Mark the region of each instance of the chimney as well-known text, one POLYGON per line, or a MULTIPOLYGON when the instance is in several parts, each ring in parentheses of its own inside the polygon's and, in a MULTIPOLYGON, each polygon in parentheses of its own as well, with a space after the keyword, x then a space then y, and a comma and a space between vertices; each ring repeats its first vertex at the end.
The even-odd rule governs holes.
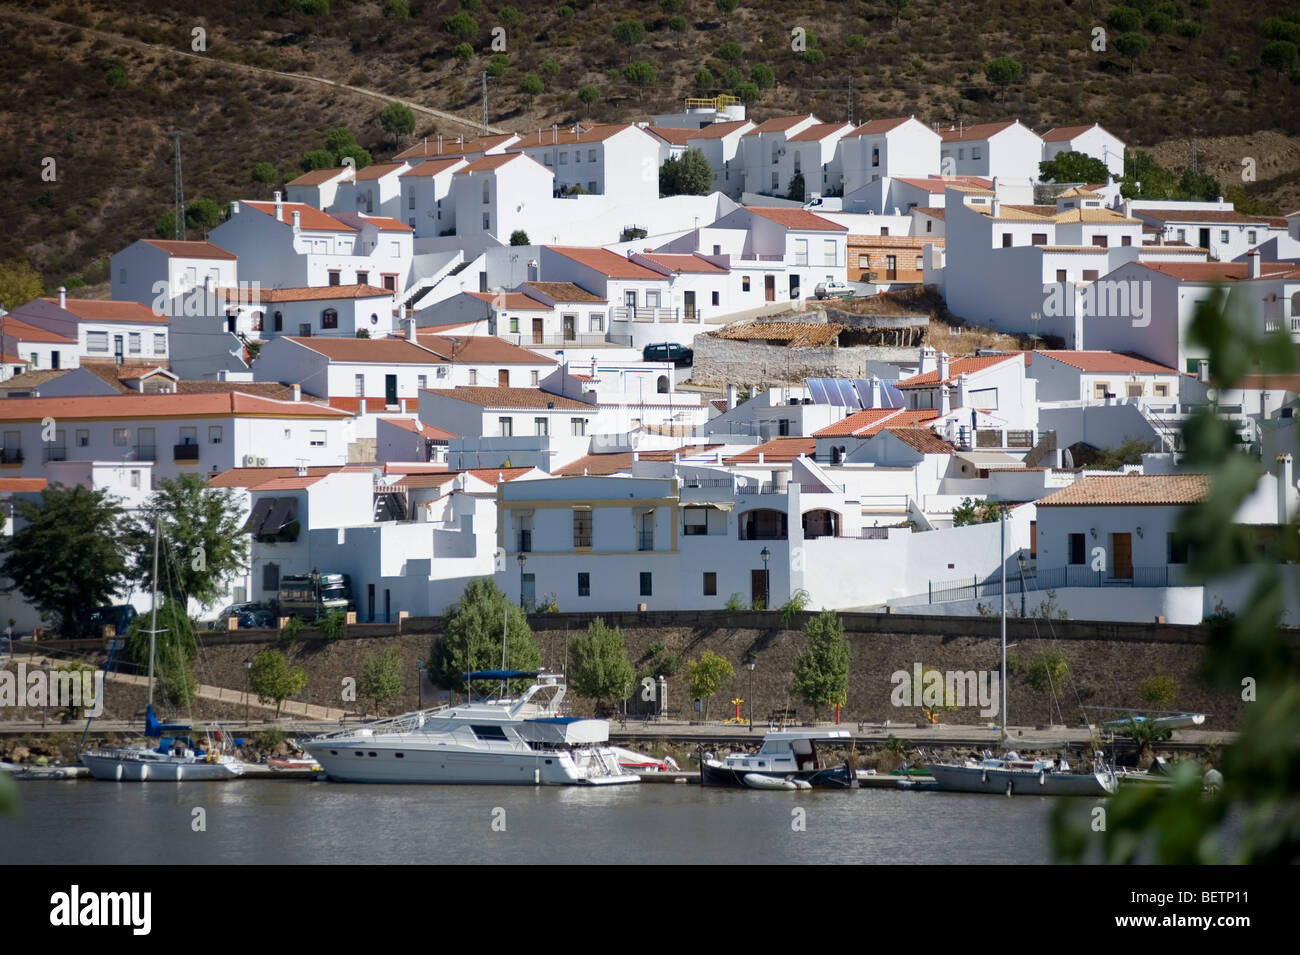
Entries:
POLYGON ((940 352, 938 358, 938 379, 941 383, 949 378, 950 366, 949 357, 946 352, 940 352))
POLYGON ((726 407, 728 411, 732 410, 736 407, 737 393, 736 385, 730 383, 726 385, 726 407))
POLYGON ((994 219, 998 218, 1000 211, 1000 200, 995 196, 991 201, 991 217, 994 219))
POLYGON ((1294 489, 1293 456, 1287 453, 1277 456, 1276 461, 1278 466, 1277 501, 1277 524, 1285 524, 1289 520, 1290 499, 1294 489))
POLYGON ((301 402, 301 387, 298 383, 291 386, 291 400, 295 402, 301 402))
POLYGON ((639 462, 639 451, 635 450, 631 453, 633 454, 633 459, 632 457, 633 462, 639 462))
POLYGON ((1257 249, 1252 249, 1247 254, 1247 277, 1251 279, 1256 279, 1260 278, 1261 274, 1260 253, 1257 249))
POLYGON ((283 210, 282 193, 279 191, 275 191, 273 195, 274 199, 274 209, 275 219, 278 221, 283 221, 283 210))
POLYGON ((292 213, 292 228, 295 233, 300 231, 301 227, 301 214, 299 210, 294 210, 292 213))
POLYGON ((239 214, 240 210, 240 204, 238 200, 236 200, 231 202, 230 207, 230 211, 231 215, 239 214))
POLYGON ((998 177, 994 176, 991 180, 991 188, 996 194, 998 187, 998 177))
POLYGON ((213 287, 213 280, 211 274, 205 276, 204 281, 204 285, 205 293, 211 294, 213 287))
POLYGON ((962 408, 969 407, 969 396, 968 392, 969 384, 969 376, 965 372, 958 376, 956 398, 958 408, 962 408))
POLYGON ((941 416, 947 416, 951 411, 950 390, 947 385, 942 385, 940 389, 940 407, 939 411, 941 416))
POLYGON ((872 408, 880 408, 883 403, 880 378, 877 376, 873 375, 871 381, 870 399, 872 408))
POLYGON ((60 308, 66 309, 66 287, 60 286, 58 289, 58 300, 60 308))
POLYGON ((764 452, 757 452, 757 464, 765 464, 765 456, 764 452))
POLYGON ((1128 198, 1124 198, 1122 210, 1125 218, 1132 218, 1132 200, 1128 198))
POLYGON ((417 336, 416 323, 414 317, 409 315, 405 318, 406 330, 406 340, 415 344, 418 340, 417 336))
POLYGON ((1209 367, 1209 363, 1207 359, 1199 359, 1197 362, 1197 380, 1203 383, 1208 383, 1210 380, 1209 367))
POLYGON ((925 374, 935 369, 936 365, 936 354, 933 348, 929 346, 923 345, 920 349, 917 375, 925 374))
POLYGON ((673 454, 672 461, 675 466, 681 464, 681 457, 680 453, 674 452, 673 454))

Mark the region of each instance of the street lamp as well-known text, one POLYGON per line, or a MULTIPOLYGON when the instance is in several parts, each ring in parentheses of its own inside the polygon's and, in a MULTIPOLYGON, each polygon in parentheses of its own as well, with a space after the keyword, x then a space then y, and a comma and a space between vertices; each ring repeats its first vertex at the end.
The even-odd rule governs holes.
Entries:
POLYGON ((1020 575, 1021 593, 1021 617, 1026 617, 1026 587, 1024 571, 1026 566, 1026 561, 1022 550, 1017 555, 1017 561, 1020 575))
POLYGON ((243 662, 245 673, 245 724, 247 725, 249 721, 249 684, 252 666, 253 662, 251 658, 245 658, 243 662))
POLYGON ((753 699, 752 684, 753 674, 756 663, 754 656, 751 654, 745 658, 744 665, 748 672, 748 689, 747 694, 749 706, 749 732, 753 732, 753 699))
POLYGON ((423 674, 426 664, 423 660, 417 663, 417 679, 418 705, 418 709, 423 709, 422 688, 423 690, 423 674))
POLYGON ((42 728, 44 729, 46 725, 50 688, 49 676, 51 667, 49 659, 45 657, 41 664, 41 670, 43 670, 45 690, 43 697, 42 728))
POLYGON ((522 552, 518 554, 517 558, 520 569, 520 605, 521 609, 527 610, 525 603, 524 588, 524 569, 526 561, 526 555, 522 552))
POLYGON ((772 554, 765 545, 759 553, 763 563, 764 609, 771 602, 770 585, 770 578, 768 568, 768 563, 772 554))

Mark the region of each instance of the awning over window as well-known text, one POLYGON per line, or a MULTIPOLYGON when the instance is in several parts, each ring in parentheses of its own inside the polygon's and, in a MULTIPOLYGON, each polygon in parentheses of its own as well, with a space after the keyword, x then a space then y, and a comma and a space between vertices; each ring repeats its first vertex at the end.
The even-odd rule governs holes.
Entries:
POLYGON ((241 529, 242 533, 260 533, 260 529, 265 521, 277 499, 265 497, 256 502, 248 519, 241 529))
POLYGON ((296 510, 296 498, 290 497, 274 498, 274 505, 259 532, 263 536, 271 536, 280 534, 288 524, 294 521, 296 510))

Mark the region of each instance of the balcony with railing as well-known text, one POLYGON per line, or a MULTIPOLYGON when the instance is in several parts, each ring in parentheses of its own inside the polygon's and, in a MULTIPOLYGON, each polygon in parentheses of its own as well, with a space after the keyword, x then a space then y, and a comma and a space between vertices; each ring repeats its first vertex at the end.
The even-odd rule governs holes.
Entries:
POLYGON ((668 307, 646 306, 618 306, 611 309, 612 321, 630 321, 646 323, 699 323, 702 319, 702 311, 697 308, 685 309, 668 307))
POLYGON ((58 461, 67 461, 67 451, 66 447, 58 446, 47 446, 44 448, 43 459, 45 462, 58 461))
POLYGON ((654 551, 654 535, 652 531, 637 531, 637 551, 654 551))
POLYGON ((22 465, 24 458, 21 448, 6 448, 0 449, 0 466, 11 466, 22 465))
POLYGON ((173 458, 174 462, 197 462, 199 459, 199 447, 195 442, 173 445, 173 458))
POLYGON ((135 453, 134 460, 141 461, 157 461, 157 450, 155 445, 149 445, 139 444, 135 446, 135 453))

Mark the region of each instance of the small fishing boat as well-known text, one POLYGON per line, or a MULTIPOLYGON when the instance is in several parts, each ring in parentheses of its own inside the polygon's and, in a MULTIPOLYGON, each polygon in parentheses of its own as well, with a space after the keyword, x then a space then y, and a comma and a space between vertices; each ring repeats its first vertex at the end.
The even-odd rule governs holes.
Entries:
POLYGON ((608 747, 617 759, 620 767, 626 771, 642 774, 675 771, 681 769, 671 755, 662 760, 618 746, 608 747))
POLYGON ((190 729, 189 725, 164 725, 157 722, 151 703, 146 710, 146 738, 159 738, 159 745, 155 748, 140 746, 84 751, 80 754, 81 761, 96 779, 114 781, 208 781, 236 779, 244 773, 244 766, 235 756, 219 751, 225 742, 220 739, 207 739, 208 750, 197 749, 189 735, 173 735, 190 729))
POLYGON ((1079 796, 1104 796, 1114 793, 1118 784, 1116 774, 1098 764, 1092 771, 1074 772, 1064 758, 1058 760, 1022 759, 1016 752, 1008 752, 1002 757, 993 757, 987 750, 981 760, 967 760, 963 763, 932 763, 927 766, 941 791, 955 792, 1018 795, 1079 796))
POLYGON ((1151 718, 1144 715, 1135 715, 1105 722, 1103 728, 1116 732, 1122 732, 1129 728, 1130 722, 1145 723, 1149 722, 1158 730, 1175 730, 1203 726, 1206 716, 1202 713, 1180 713, 1151 718))
POLYGON ((758 752, 753 754, 741 753, 728 754, 722 760, 703 758, 700 763, 700 780, 702 785, 748 788, 792 788, 782 784, 789 780, 799 789, 798 782, 807 783, 807 788, 856 788, 857 782, 856 771, 846 762, 838 766, 827 766, 818 750, 817 743, 837 743, 842 746, 849 745, 852 735, 846 730, 783 730, 766 733, 758 752))
POLYGON ((282 758, 269 758, 265 764, 274 772, 285 774, 302 775, 309 775, 324 772, 318 761, 310 757, 286 757, 282 758))

